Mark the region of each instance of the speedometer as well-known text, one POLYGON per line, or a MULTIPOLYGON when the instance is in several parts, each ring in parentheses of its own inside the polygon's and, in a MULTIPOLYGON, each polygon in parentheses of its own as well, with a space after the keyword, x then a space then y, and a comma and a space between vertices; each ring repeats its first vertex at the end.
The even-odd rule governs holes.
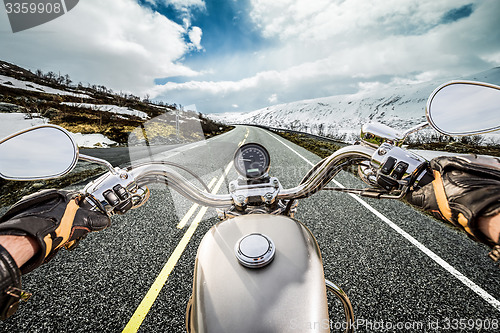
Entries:
POLYGON ((235 153, 234 160, 234 164, 235 168, 239 174, 245 177, 250 178, 259 178, 266 174, 269 170, 270 164, 270 156, 268 152, 262 145, 255 143, 249 143, 241 146, 235 153))

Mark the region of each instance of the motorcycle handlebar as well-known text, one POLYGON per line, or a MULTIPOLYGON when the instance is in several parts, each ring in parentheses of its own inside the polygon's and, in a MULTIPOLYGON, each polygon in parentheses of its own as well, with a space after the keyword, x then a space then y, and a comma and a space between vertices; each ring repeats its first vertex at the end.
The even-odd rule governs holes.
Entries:
MULTIPOLYGON (((319 191, 329 183, 338 173, 342 168, 361 160, 369 160, 375 150, 369 147, 357 145, 345 147, 339 150, 313 167, 299 186, 288 189, 282 189, 278 194, 277 199, 298 199, 307 197, 319 191)), ((144 186, 153 183, 164 183, 185 197, 201 205, 218 208, 224 208, 233 205, 233 200, 230 194, 216 194, 201 190, 184 177, 170 168, 160 163, 147 163, 142 165, 135 167, 129 171, 135 180, 138 186, 144 186)))
POLYGON ((232 197, 228 194, 215 194, 204 191, 201 190, 180 174, 160 164, 144 164, 131 170, 130 173, 135 179, 137 185, 141 187, 154 183, 163 183, 172 188, 185 197, 203 206, 207 206, 219 208, 230 206, 232 203, 232 197))
POLYGON ((358 161, 370 159, 375 150, 369 147, 358 145, 354 146, 348 146, 340 149, 330 156, 316 164, 306 176, 303 180, 300 185, 290 189, 283 189, 278 195, 278 199, 298 199, 308 197, 324 188, 343 168, 358 161))

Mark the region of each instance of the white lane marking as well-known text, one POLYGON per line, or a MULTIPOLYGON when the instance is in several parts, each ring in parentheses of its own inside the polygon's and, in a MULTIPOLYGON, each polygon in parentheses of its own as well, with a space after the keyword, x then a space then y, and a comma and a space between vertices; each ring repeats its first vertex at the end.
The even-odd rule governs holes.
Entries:
POLYGON ((285 143, 280 139, 279 139, 273 135, 266 131, 267 135, 268 134, 275 139, 281 143, 288 148, 297 155, 310 165, 312 166, 316 165, 315 164, 311 162, 303 156, 288 145, 285 143))
MULTIPOLYGON (((390 220, 379 212, 365 201, 359 197, 353 194, 348 194, 353 198, 387 224, 393 229, 414 245, 425 254, 429 257, 469 288, 499 311, 500 311, 500 301, 496 299, 486 291, 464 275, 421 243, 390 220)), ((266 131, 269 135, 281 143, 313 167, 314 164, 307 159, 284 142, 273 135, 266 131)), ((342 184, 335 180, 332 181, 339 187, 344 187, 342 184)))

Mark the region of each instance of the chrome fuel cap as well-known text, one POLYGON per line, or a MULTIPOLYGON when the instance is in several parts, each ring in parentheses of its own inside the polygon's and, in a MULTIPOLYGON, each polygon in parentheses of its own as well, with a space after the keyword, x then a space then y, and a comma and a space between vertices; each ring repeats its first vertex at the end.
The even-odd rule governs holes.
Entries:
POLYGON ((235 254, 240 264, 246 267, 253 268, 260 268, 266 266, 273 260, 275 253, 275 246, 272 240, 268 237, 259 233, 252 233, 241 238, 235 245, 235 254))

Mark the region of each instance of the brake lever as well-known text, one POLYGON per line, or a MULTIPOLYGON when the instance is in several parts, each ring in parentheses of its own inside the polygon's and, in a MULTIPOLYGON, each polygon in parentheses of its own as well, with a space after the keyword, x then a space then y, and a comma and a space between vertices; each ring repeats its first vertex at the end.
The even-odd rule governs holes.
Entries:
POLYGON ((393 192, 386 192, 388 191, 373 188, 357 189, 337 187, 326 187, 321 190, 328 190, 359 195, 365 197, 380 199, 401 199, 406 195, 407 189, 402 190, 396 192, 399 194, 389 194, 393 192))

